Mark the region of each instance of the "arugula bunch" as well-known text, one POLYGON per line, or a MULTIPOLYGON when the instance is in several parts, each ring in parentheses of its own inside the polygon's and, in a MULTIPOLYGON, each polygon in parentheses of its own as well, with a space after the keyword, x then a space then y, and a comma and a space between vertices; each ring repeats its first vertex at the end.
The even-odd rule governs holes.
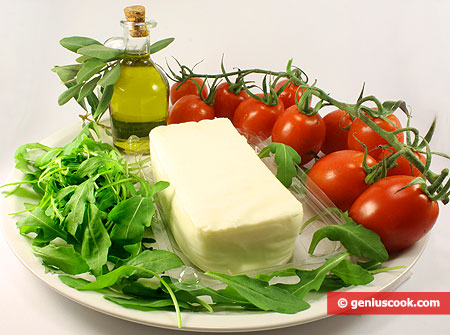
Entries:
MULTIPOLYGON (((50 147, 37 143, 22 145, 15 154, 16 167, 24 174, 23 181, 10 184, 17 187, 9 194, 24 192, 23 184, 29 185, 39 200, 34 204, 26 204, 26 216, 16 224, 21 234, 31 239, 34 254, 41 259, 48 270, 59 274, 62 282, 78 290, 91 290, 104 294, 105 299, 128 308, 143 310, 175 310, 181 327, 181 311, 212 311, 217 309, 273 311, 283 313, 295 313, 310 308, 306 298, 310 291, 328 291, 352 285, 363 285, 372 281, 374 273, 388 270, 380 269, 381 263, 388 259, 387 252, 376 234, 356 224, 348 217, 343 217, 345 224, 325 227, 314 233, 309 252, 313 253, 316 246, 324 238, 341 242, 347 250, 330 258, 321 266, 312 270, 289 269, 253 276, 224 274, 206 271, 205 275, 222 282, 223 288, 217 289, 200 285, 193 289, 185 290, 173 284, 166 271, 184 266, 182 260, 170 251, 154 249, 151 231, 157 193, 165 189, 169 184, 163 181, 152 185, 134 172, 135 168, 112 146, 101 141, 99 128, 93 121, 85 126, 73 141, 62 147, 50 147), (291 277, 295 279, 293 284, 275 283, 271 280, 276 277, 291 277), (362 257, 368 261, 362 263, 354 263, 349 260, 350 255, 362 257)), ((276 162, 287 172, 279 173, 279 177, 285 181, 292 173, 296 159, 281 145, 271 148, 279 157, 276 162)))

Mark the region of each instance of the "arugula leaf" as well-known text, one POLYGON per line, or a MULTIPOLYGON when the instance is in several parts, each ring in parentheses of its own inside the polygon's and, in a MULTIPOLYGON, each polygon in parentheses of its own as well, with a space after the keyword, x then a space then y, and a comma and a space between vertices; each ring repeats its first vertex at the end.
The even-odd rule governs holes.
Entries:
POLYGON ((219 280, 231 287, 243 297, 261 310, 292 314, 310 308, 309 304, 303 300, 296 297, 280 287, 271 286, 265 281, 253 278, 243 275, 239 275, 233 276, 209 271, 204 274, 206 275, 219 280))
POLYGON ((346 259, 350 255, 347 251, 334 257, 327 259, 325 263, 321 266, 313 270, 297 270, 296 273, 299 278, 300 278, 300 282, 293 284, 276 284, 276 286, 282 288, 299 298, 302 299, 306 296, 306 294, 313 290, 318 291, 322 285, 328 273, 340 263, 346 259))
POLYGON ((94 182, 92 179, 88 179, 77 186, 75 192, 67 203, 65 207, 65 215, 67 215, 66 221, 67 223, 67 231, 73 236, 75 236, 78 226, 82 224, 84 217, 86 206, 86 202, 95 203, 94 192, 94 182))
POLYGON ((102 267, 106 264, 109 248, 111 245, 111 241, 107 231, 102 222, 101 213, 94 204, 89 204, 87 225, 85 230, 81 248, 81 255, 86 262, 88 264, 94 275, 100 275, 102 272, 102 267))
POLYGON ((43 262, 45 266, 53 267, 59 269, 68 274, 74 275, 84 273, 89 271, 89 267, 78 252, 77 252, 70 246, 56 246, 50 243, 48 246, 42 247, 33 246, 33 251, 36 256, 42 258, 43 262))
POLYGON ((145 227, 149 227, 155 210, 151 197, 146 197, 136 196, 123 201, 114 207, 109 214, 108 218, 115 223, 111 233, 111 240, 120 245, 125 245, 137 243, 142 239, 145 227))
POLYGON ((149 271, 150 274, 160 274, 168 270, 176 268, 183 264, 179 257, 172 253, 164 250, 145 250, 133 259, 121 266, 103 275, 97 277, 97 282, 92 282, 78 289, 81 290, 96 290, 108 287, 114 285, 120 278, 129 276, 137 271, 149 271))
POLYGON ((259 156, 263 158, 268 156, 268 151, 269 151, 275 154, 275 162, 277 165, 277 171, 276 176, 285 187, 289 188, 292 183, 292 179, 298 174, 297 165, 301 163, 301 158, 295 150, 291 147, 282 143, 272 142, 265 148, 261 152, 259 156))
POLYGON ((354 255, 368 258, 372 260, 383 262, 387 260, 389 256, 385 248, 380 239, 379 235, 372 231, 367 229, 361 225, 356 224, 353 220, 349 220, 345 224, 339 225, 332 225, 326 226, 316 231, 313 236, 308 252, 312 254, 320 240, 327 238, 332 241, 340 241, 345 248, 354 255))
POLYGON ((21 234, 37 233, 37 235, 34 239, 36 243, 47 243, 58 237, 65 239, 67 239, 67 234, 59 226, 55 224, 53 220, 45 214, 42 208, 38 207, 33 210, 22 220, 17 223, 17 227, 19 228, 21 234))
POLYGON ((373 281, 374 278, 372 274, 359 265, 355 264, 348 260, 344 260, 330 271, 337 276, 342 279, 345 284, 354 285, 365 285, 373 281))
MULTIPOLYGON (((105 296, 105 299, 127 308, 144 311, 165 310, 172 310, 174 305, 174 301, 169 298, 163 299, 156 299, 134 298, 127 298, 111 296, 105 296), (171 307, 170 309, 167 307, 171 307)), ((178 301, 178 305, 182 308, 190 310, 194 309, 190 305, 182 301, 178 301)))

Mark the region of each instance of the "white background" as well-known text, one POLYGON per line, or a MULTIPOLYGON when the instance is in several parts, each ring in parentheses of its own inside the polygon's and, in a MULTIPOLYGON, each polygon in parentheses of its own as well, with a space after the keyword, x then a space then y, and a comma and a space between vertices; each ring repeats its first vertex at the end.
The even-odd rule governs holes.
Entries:
MULTIPOLYGON (((164 66, 166 59, 174 65, 172 56, 190 66, 200 61, 199 72, 220 72, 220 59, 223 54, 226 67, 283 69, 290 58, 324 89, 340 100, 353 103, 365 81, 367 94, 374 94, 382 100, 404 99, 413 110, 413 125, 424 131, 434 116, 438 117, 437 137, 432 141, 432 149, 449 153, 450 133, 449 108, 450 76, 450 2, 443 0, 415 1, 353 1, 349 0, 329 1, 189 1, 185 0, 157 1, 142 1, 159 25, 152 32, 152 41, 168 37, 177 38, 172 45, 153 58, 164 66)), ((103 41, 109 37, 123 34, 119 25, 123 6, 136 3, 128 1, 52 1, 48 0, 16 2, 1 0, 0 121, 1 154, 0 179, 1 185, 13 167, 13 153, 20 144, 41 140, 59 129, 77 121, 80 108, 73 102, 58 108, 57 98, 63 89, 56 75, 49 70, 52 66, 73 63, 74 55, 57 44, 61 38, 74 35, 87 36, 103 41)), ((0 238, 0 306, 0 334, 179 334, 183 333, 144 326, 110 317, 81 306, 57 294, 36 278, 15 257, 3 238, 0 238)), ((444 333, 450 324, 450 316, 335 316, 316 322, 286 329, 263 332, 269 334, 329 333, 340 334, 399 334, 437 334, 444 333)), ((449 209, 441 205, 441 213, 426 250, 412 271, 412 276, 397 290, 402 291, 450 291, 450 218, 449 209)), ((450 164, 437 159, 434 163, 435 171, 450 164)))

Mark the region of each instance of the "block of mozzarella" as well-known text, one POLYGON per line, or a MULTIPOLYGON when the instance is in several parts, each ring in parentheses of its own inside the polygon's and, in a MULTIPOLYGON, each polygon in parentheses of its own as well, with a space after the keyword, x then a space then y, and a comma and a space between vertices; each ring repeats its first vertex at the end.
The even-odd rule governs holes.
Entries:
POLYGON ((217 119, 162 126, 153 129, 150 134, 150 148, 152 164, 152 171, 155 181, 164 180, 170 182, 170 187, 163 191, 160 195, 163 212, 178 247, 190 261, 201 269, 226 273, 239 273, 287 263, 293 254, 295 241, 299 233, 303 215, 303 206, 276 178, 260 159, 253 149, 226 118, 217 119))

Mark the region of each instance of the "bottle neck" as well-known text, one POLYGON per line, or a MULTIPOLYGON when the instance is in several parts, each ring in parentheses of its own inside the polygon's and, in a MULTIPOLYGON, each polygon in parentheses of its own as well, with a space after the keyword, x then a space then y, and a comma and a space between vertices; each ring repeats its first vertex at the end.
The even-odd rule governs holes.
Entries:
POLYGON ((149 36, 143 37, 133 37, 129 35, 126 37, 125 46, 125 53, 131 55, 141 55, 150 54, 150 41, 149 36))

